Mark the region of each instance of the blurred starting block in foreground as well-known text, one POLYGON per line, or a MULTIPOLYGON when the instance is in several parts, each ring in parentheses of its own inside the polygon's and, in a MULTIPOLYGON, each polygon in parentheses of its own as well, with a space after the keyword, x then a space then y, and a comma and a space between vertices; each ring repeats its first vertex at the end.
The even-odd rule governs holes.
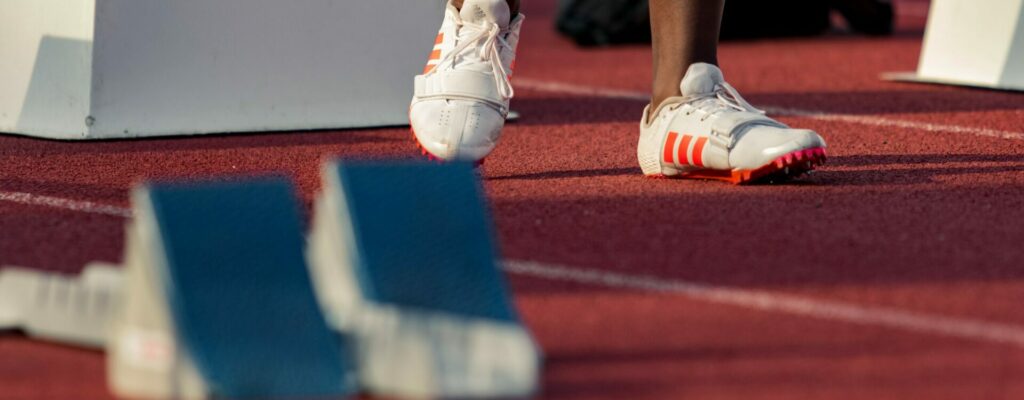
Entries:
POLYGON ((408 105, 413 93, 413 77, 421 72, 443 13, 443 1, 375 0, 369 1, 267 0, 169 1, 158 0, 3 0, 0 9, 0 132, 60 139, 102 139, 214 133, 364 127, 408 124, 408 105))
POLYGON ((76 278, 19 269, 0 269, 0 329, 22 329, 37 338, 107 350, 110 391, 121 397, 159 399, 244 398, 337 398, 361 391, 391 397, 434 398, 515 398, 535 394, 540 370, 539 350, 517 315, 501 270, 486 202, 471 164, 383 163, 341 163, 324 167, 324 191, 318 198, 308 249, 303 241, 299 205, 288 182, 270 178, 215 182, 151 184, 137 188, 133 196, 134 217, 128 224, 123 268, 93 264, 76 278))
POLYGON ((1009 90, 1024 90, 1024 0, 977 1, 973 0, 932 0, 924 42, 917 72, 885 73, 882 78, 891 80, 956 85, 1009 90))
POLYGON ((248 182, 153 185, 136 190, 133 199, 135 218, 128 229, 125 263, 126 273, 121 311, 114 319, 108 344, 108 376, 112 391, 120 397, 158 399, 243 398, 333 398, 355 393, 354 371, 345 338, 329 329, 317 302, 304 259, 299 206, 288 183, 281 179, 248 182))
POLYGON ((490 213, 473 167, 469 163, 427 164, 344 163, 326 166, 323 172, 323 192, 317 200, 309 256, 320 297, 329 319, 340 331, 350 332, 356 345, 361 381, 370 392, 389 396, 431 398, 523 397, 535 393, 539 378, 540 356, 534 341, 519 320, 499 266, 490 213))

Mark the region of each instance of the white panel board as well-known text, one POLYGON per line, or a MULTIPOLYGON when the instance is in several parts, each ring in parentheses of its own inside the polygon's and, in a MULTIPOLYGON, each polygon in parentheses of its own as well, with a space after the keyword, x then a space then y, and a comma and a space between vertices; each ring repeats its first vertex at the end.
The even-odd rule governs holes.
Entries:
POLYGON ((1024 0, 933 0, 931 5, 924 43, 917 72, 884 75, 889 79, 1015 90, 1024 90, 1024 0))
POLYGON ((86 135, 85 119, 88 115, 91 68, 91 49, 94 15, 93 2, 74 0, 2 0, 0 4, 0 132, 16 132, 65 138, 80 138, 86 135))
POLYGON ((0 131, 56 138, 106 138, 406 125, 413 76, 421 72, 443 13, 442 1, 377 0, 360 2, 344 0, 175 0, 6 0, 0 3, 0 24, 22 24, 13 36, 6 34, 12 27, 0 27, 0 59, 15 59, 14 66, 3 65, 0 75, 1 86, 16 88, 0 97, 0 131), (49 27, 66 25, 71 18, 88 34, 56 36, 49 27), (50 10, 76 3, 57 14, 50 10), (67 111, 69 103, 76 112, 67 111))

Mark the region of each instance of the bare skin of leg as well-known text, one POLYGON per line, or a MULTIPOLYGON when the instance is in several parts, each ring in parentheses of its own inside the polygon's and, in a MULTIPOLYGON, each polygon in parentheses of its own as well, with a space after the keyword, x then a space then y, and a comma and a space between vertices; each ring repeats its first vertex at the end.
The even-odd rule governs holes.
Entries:
MULTIPOLYGON (((510 8, 511 14, 513 18, 518 14, 520 7, 520 0, 507 0, 510 8)), ((451 0, 451 2, 455 8, 460 10, 463 4, 463 0, 451 0)))
POLYGON ((701 62, 717 65, 717 47, 724 4, 724 0, 650 0, 650 17, 652 29, 653 77, 652 96, 652 109, 656 109, 666 98, 681 95, 679 84, 691 64, 701 62))

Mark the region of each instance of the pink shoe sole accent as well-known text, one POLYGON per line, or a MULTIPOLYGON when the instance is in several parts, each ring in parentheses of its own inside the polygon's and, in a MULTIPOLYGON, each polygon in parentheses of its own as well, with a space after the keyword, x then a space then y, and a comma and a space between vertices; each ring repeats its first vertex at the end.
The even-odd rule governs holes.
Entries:
POLYGON ((825 148, 811 148, 786 154, 759 168, 751 170, 717 170, 705 169, 686 172, 673 176, 666 176, 662 174, 646 175, 652 178, 670 178, 716 180, 724 181, 739 185, 764 181, 782 181, 798 177, 825 163, 827 159, 825 148))

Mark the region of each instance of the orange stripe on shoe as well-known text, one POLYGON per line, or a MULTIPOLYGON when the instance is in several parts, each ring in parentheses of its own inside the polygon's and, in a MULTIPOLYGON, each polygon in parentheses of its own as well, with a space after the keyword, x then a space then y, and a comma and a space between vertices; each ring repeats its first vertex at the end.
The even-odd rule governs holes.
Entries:
POLYGON ((673 155, 676 141, 678 134, 677 132, 672 132, 670 131, 666 140, 664 144, 663 157, 665 163, 673 163, 673 155))
POLYGON ((704 167, 702 157, 702 153, 707 140, 706 136, 698 138, 693 150, 692 157, 693 161, 692 164, 699 167, 704 167))
POLYGON ((688 154, 689 145, 693 137, 689 135, 683 135, 682 140, 678 148, 678 165, 684 165, 689 163, 689 159, 688 154))
POLYGON ((435 41, 435 45, 441 44, 442 43, 444 38, 444 34, 443 32, 439 32, 437 36, 435 41))
POLYGON ((427 64, 424 69, 424 74, 428 73, 436 67, 437 63, 434 62, 439 60, 441 55, 441 49, 434 49, 431 53, 427 64))

